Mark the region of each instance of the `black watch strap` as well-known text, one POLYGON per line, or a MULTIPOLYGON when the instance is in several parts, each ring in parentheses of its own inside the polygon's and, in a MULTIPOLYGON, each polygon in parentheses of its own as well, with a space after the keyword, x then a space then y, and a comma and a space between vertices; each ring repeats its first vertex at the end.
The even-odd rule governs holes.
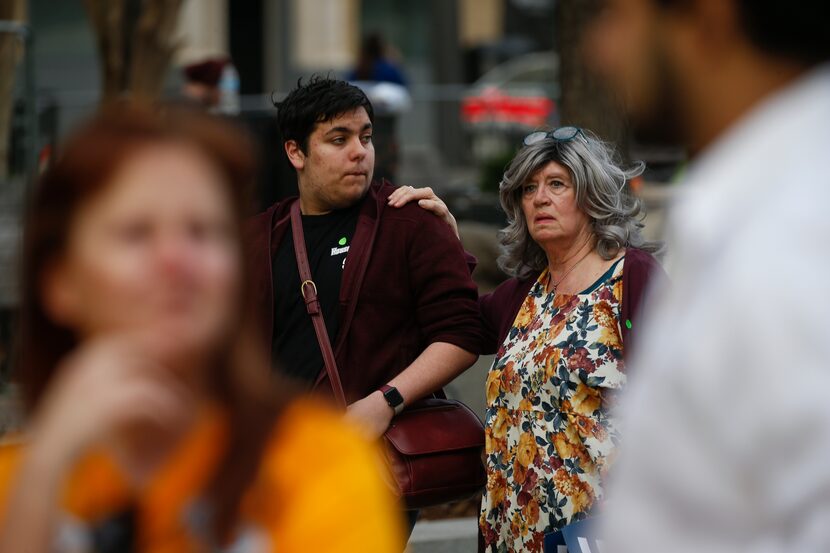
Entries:
POLYGON ((396 415, 400 414, 404 408, 404 400, 398 389, 389 385, 383 385, 380 389, 389 406, 393 409, 396 415))

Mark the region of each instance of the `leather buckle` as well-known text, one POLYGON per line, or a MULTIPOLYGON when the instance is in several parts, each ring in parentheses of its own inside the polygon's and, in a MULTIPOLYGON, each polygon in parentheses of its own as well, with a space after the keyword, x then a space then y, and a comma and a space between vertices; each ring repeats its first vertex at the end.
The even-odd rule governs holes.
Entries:
POLYGON ((301 294, 303 298, 307 300, 306 293, 306 286, 309 285, 313 288, 314 293, 315 297, 317 294, 317 290, 316 285, 313 280, 306 280, 301 283, 301 294))

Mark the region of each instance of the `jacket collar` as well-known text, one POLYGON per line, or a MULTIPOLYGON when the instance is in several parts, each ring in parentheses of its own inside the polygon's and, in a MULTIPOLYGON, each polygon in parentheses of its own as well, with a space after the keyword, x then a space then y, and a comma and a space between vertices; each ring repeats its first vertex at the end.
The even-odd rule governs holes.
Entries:
MULTIPOLYGON (((378 230, 381 217, 386 206, 387 191, 393 187, 386 179, 372 183, 363 199, 354 235, 343 274, 341 284, 338 309, 340 323, 338 333, 334 343, 335 358, 339 357, 354 318, 359 292, 367 271, 378 230)), ((272 206, 266 218, 270 220, 272 230, 269 234, 268 246, 272 260, 290 225, 290 206, 300 198, 294 196, 272 206)), ((319 375, 315 387, 327 378, 324 370, 319 375)), ((270 309, 273 314, 273 288, 272 288, 270 309)), ((273 275, 271 275, 269 286, 273 286, 273 275)), ((338 369, 342 369, 342 364, 338 362, 338 369)), ((348 379, 348 375, 340 375, 348 379)))
MULTIPOLYGON (((387 195, 384 189, 392 189, 393 185, 385 179, 371 183, 364 197, 359 200, 362 204, 359 217, 375 221, 379 219, 386 206, 387 195)), ((278 246, 286 229, 290 223, 290 206, 300 198, 297 196, 292 196, 273 205, 266 212, 266 217, 270 221, 275 243, 274 247, 278 246)))

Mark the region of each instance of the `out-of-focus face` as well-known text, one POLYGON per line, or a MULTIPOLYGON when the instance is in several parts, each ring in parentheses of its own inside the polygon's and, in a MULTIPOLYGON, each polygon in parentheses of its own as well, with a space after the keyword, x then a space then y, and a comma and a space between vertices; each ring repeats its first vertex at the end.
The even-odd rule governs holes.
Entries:
POLYGON ((550 247, 569 249, 589 228, 590 218, 579 209, 571 175, 567 168, 556 162, 549 162, 530 177, 521 189, 521 205, 530 235, 545 251, 549 251, 550 247))
POLYGON ((587 38, 588 62, 610 85, 624 103, 635 132, 641 140, 673 142, 679 140, 682 112, 682 92, 684 88, 678 81, 678 75, 683 72, 676 63, 678 44, 684 41, 683 33, 678 29, 677 20, 658 6, 656 0, 606 0, 605 8, 590 26, 587 38))
POLYGON ((289 158, 297 171, 304 213, 317 214, 352 206, 364 196, 372 180, 375 160, 375 153, 372 141, 372 125, 365 108, 361 108, 345 113, 329 121, 318 123, 309 138, 306 153, 302 152, 293 141, 286 145, 289 158))
POLYGON ((139 335, 148 353, 162 362, 209 354, 228 333, 237 318, 241 260, 234 217, 221 175, 204 156, 191 147, 175 144, 145 146, 130 156, 103 191, 80 209, 71 228, 66 251, 49 273, 44 283, 46 306, 51 315, 86 338, 110 334, 139 335))

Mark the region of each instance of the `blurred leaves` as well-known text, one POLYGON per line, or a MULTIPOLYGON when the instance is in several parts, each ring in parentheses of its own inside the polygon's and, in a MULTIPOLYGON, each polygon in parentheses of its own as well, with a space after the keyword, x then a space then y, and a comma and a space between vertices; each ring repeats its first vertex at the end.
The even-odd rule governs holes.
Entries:
POLYGON ((515 155, 515 150, 509 150, 500 155, 492 157, 484 161, 481 167, 480 191, 485 192, 498 194, 499 189, 499 185, 503 177, 505 169, 515 155))

